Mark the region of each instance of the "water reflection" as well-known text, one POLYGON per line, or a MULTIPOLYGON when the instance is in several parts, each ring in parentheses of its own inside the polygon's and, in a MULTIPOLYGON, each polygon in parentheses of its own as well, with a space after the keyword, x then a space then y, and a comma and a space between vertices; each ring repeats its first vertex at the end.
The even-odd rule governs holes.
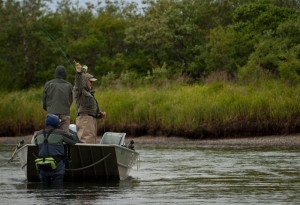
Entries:
MULTIPOLYGON (((69 204, 71 200, 71 202, 76 202, 76 204, 99 204, 104 201, 116 200, 116 195, 120 196, 130 190, 134 189, 134 187, 138 185, 138 182, 134 179, 130 177, 127 180, 118 182, 109 182, 95 183, 91 182, 83 183, 75 182, 77 183, 72 183, 68 182, 64 183, 63 189, 54 187, 46 187, 40 185, 42 184, 38 182, 30 183, 24 182, 15 184, 14 189, 19 193, 15 195, 20 195, 27 196, 24 200, 28 200, 35 203, 40 204, 69 204)), ((17 204, 21 204, 21 202, 17 203, 15 200, 11 200, 17 204)), ((122 200, 118 198, 117 201, 121 202, 122 200)))
MULTIPOLYGON (((0 167, 1 178, 0 183, 1 203, 6 204, 106 204, 146 204, 150 203, 159 204, 234 204, 297 204, 300 200, 299 190, 300 184, 300 150, 296 147, 264 147, 260 148, 234 147, 210 147, 191 145, 179 146, 150 145, 137 147, 140 153, 141 168, 132 170, 131 177, 126 180, 118 182, 92 183, 64 183, 63 189, 49 189, 41 188, 39 183, 27 183, 23 174, 17 163, 12 163, 4 167, 0 167)), ((10 156, 12 150, 6 147, 0 146, 0 165, 10 156)))

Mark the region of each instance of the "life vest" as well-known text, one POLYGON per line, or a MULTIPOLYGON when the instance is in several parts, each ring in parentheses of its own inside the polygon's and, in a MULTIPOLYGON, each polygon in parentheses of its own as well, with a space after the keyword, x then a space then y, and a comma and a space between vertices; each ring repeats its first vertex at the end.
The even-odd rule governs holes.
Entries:
MULTIPOLYGON (((42 158, 37 158, 35 161, 37 170, 41 170, 48 171, 55 170, 57 167, 57 161, 52 157, 46 157, 42 158)), ((48 138, 54 129, 51 129, 46 135, 45 130, 43 131, 44 137, 44 143, 43 147, 44 149, 46 145, 46 148, 49 155, 49 150, 48 146, 49 146, 48 142, 48 138)))

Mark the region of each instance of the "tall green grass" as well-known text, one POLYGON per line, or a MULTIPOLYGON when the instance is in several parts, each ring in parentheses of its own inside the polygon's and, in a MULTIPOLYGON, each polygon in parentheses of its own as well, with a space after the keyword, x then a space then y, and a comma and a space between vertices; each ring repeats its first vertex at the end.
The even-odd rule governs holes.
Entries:
POLYGON ((177 86, 172 86, 160 88, 147 88, 127 89, 111 90, 103 92, 97 95, 108 115, 106 124, 115 129, 121 129, 138 126, 147 130, 162 131, 167 134, 183 134, 187 133, 194 136, 198 136, 208 133, 213 135, 217 135, 228 130, 234 134, 234 130, 238 131, 242 135, 243 129, 255 132, 257 128, 264 132, 285 132, 294 131, 288 129, 297 127, 299 113, 300 109, 299 96, 300 87, 288 87, 278 82, 268 82, 262 85, 243 86, 234 84, 222 83, 215 83, 207 85, 177 86))
POLYGON ((0 135, 19 135, 39 128, 43 125, 45 113, 42 108, 42 89, 33 89, 25 91, 5 92, 0 93, 0 135))
MULTIPOLYGON (((186 135, 196 137, 200 137, 208 135, 219 136, 226 136, 234 134, 241 135, 255 133, 272 134, 286 132, 284 133, 294 132, 299 127, 300 101, 299 97, 300 87, 289 87, 277 81, 271 81, 256 85, 241 85, 226 83, 213 83, 205 85, 170 85, 158 88, 150 87, 107 89, 101 90, 96 88, 96 97, 102 110, 107 112, 107 118, 99 120, 99 129, 109 131, 126 132, 137 135, 146 134, 186 135)), ((1 93, 0 106, 0 129, 8 128, 14 130, 14 133, 22 134, 23 127, 38 129, 42 127, 44 123, 45 113, 42 108, 42 89, 33 89, 35 90, 22 91, 10 93, 1 93)), ((71 120, 74 124, 76 115, 73 104, 71 111, 72 113, 71 120)), ((5 133, 2 129, 0 133, 5 133)))

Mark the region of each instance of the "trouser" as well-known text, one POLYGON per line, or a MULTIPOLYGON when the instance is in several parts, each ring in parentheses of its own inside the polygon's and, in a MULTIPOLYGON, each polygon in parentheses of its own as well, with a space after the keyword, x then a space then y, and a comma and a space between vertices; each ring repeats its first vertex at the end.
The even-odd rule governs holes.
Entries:
POLYGON ((46 176, 42 176, 41 175, 40 180, 42 183, 53 184, 57 185, 63 183, 63 181, 64 175, 62 174, 60 175, 56 175, 46 176))
POLYGON ((43 184, 48 185, 50 185, 56 187, 61 187, 63 184, 63 180, 65 172, 65 164, 62 159, 59 163, 58 161, 57 168, 54 170, 40 170, 39 173, 40 180, 43 184))
POLYGON ((77 135, 82 143, 95 144, 96 144, 97 140, 97 119, 91 116, 87 115, 80 115, 79 117, 78 115, 76 119, 77 135))
POLYGON ((60 120, 59 128, 67 132, 68 133, 69 133, 70 117, 71 116, 65 115, 58 115, 61 121, 60 120))

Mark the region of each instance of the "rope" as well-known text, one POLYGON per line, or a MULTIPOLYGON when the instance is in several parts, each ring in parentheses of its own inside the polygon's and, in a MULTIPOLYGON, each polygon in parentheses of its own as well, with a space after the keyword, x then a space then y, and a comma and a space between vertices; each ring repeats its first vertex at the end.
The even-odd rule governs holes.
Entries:
POLYGON ((69 169, 65 169, 65 171, 80 171, 94 166, 105 160, 105 159, 111 155, 111 153, 110 153, 98 161, 92 164, 81 168, 69 169))
POLYGON ((24 140, 21 140, 17 146, 16 147, 11 157, 7 162, 0 165, 1 166, 7 165, 8 164, 14 160, 16 153, 23 145, 24 144, 24 140))

